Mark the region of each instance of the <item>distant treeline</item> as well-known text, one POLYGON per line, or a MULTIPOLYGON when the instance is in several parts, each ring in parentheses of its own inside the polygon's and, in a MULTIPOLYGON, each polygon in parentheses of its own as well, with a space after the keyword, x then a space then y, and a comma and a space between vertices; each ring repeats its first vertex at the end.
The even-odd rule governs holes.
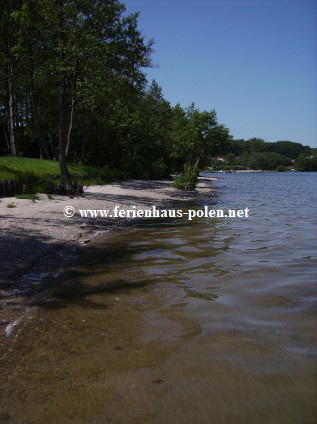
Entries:
POLYGON ((317 149, 294 142, 288 141, 266 142, 262 139, 258 138, 252 138, 248 140, 241 139, 232 141, 225 146, 224 145, 223 156, 219 161, 215 157, 211 163, 215 169, 233 169, 245 168, 269 170, 278 170, 280 171, 293 169, 300 171, 317 171, 317 149))

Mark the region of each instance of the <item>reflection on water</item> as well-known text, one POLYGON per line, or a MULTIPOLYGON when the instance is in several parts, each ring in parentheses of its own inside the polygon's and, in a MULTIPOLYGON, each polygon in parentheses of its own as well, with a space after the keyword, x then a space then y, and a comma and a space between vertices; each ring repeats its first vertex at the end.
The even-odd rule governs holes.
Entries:
POLYGON ((17 355, 11 365, 6 363, 7 375, 1 377, 2 392, 0 421, 16 423, 194 423, 316 423, 316 334, 315 330, 316 294, 316 225, 312 211, 316 200, 316 174, 263 173, 259 174, 227 174, 217 184, 220 192, 216 200, 216 208, 250 209, 250 219, 213 219, 144 221, 88 248, 60 275, 61 285, 51 296, 36 300, 40 312, 25 327, 25 332, 16 342, 17 355))

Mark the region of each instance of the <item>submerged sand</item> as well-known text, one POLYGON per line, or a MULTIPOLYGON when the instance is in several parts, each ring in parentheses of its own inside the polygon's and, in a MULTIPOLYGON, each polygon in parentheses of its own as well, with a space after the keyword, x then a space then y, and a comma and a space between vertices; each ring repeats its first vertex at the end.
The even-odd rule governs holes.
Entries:
POLYGON ((19 286, 22 276, 29 272, 40 263, 44 263, 64 249, 68 250, 77 246, 81 243, 87 243, 101 233, 112 231, 119 226, 127 224, 129 218, 82 218, 78 213, 78 209, 113 210, 116 205, 125 210, 130 209, 134 206, 138 209, 148 209, 152 206, 167 207, 175 202, 211 194, 212 190, 211 182, 214 178, 201 178, 195 192, 182 192, 173 188, 170 180, 150 181, 133 180, 100 186, 92 186, 85 188, 85 196, 73 198, 56 195, 51 199, 41 193, 38 200, 34 202, 28 199, 0 198, 0 336, 0 341, 4 342, 6 338, 6 329, 16 320, 24 306, 15 301, 13 293, 19 286), (63 215, 63 211, 66 206, 72 206, 76 211, 75 216, 68 218, 63 215))

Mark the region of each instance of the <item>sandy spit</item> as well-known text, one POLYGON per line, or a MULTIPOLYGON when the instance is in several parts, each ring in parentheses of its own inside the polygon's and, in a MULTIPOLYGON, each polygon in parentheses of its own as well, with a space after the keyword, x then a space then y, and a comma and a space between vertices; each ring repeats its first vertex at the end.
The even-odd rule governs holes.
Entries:
POLYGON ((165 207, 175 202, 199 197, 212 195, 212 182, 216 178, 201 178, 195 192, 182 192, 172 188, 170 181, 166 180, 153 181, 133 180, 100 186, 91 186, 85 189, 85 196, 73 198, 55 195, 53 199, 49 199, 46 195, 41 194, 38 201, 34 202, 26 199, 0 198, 0 343, 6 347, 8 337, 25 312, 26 306, 15 293, 25 275, 38 265, 53 259, 63 250, 67 251, 81 244, 87 243, 99 234, 112 231, 119 226, 127 224, 127 218, 83 218, 78 214, 78 209, 112 210, 116 206, 126 210, 134 206, 138 209, 148 209, 152 206, 165 207), (67 206, 72 206, 76 211, 75 216, 68 218, 63 215, 63 209, 67 206))

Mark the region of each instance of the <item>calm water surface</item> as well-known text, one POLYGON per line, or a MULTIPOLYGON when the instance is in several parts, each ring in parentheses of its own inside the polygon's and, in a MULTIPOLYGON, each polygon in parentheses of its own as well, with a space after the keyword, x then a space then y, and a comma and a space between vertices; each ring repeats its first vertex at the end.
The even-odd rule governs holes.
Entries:
POLYGON ((207 203, 216 209, 250 209, 250 217, 237 219, 171 219, 146 221, 122 230, 80 252, 78 258, 60 274, 61 285, 53 295, 41 301, 37 312, 30 316, 24 333, 17 338, 15 348, 18 352, 1 377, 0 421, 14 423, 159 423, 312 424, 316 422, 316 261, 317 251, 316 234, 317 174, 305 173, 240 173, 221 175, 222 179, 215 183, 219 195, 194 204, 182 204, 182 208, 199 208, 207 203))

